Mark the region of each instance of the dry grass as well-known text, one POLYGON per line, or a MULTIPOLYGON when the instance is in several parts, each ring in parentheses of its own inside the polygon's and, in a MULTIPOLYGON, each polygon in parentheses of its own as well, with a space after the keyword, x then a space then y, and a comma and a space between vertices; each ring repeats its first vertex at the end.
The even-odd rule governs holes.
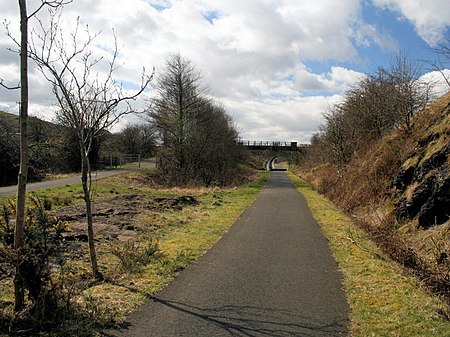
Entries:
MULTIPOLYGON (((432 236, 417 228, 417 220, 408 220, 404 223, 398 223, 395 214, 395 204, 402 200, 410 201, 420 182, 413 182, 403 191, 397 190, 393 184, 394 178, 402 168, 416 167, 446 146, 450 141, 450 92, 436 101, 413 118, 411 128, 398 130, 371 145, 365 153, 358 153, 346 167, 339 170, 328 164, 316 168, 300 169, 296 173, 307 181, 319 192, 325 195, 344 211, 353 216, 360 226, 366 230, 391 258, 413 269, 412 271, 439 293, 445 293, 450 301, 450 276, 445 272, 445 268, 435 263, 429 263, 430 259, 437 259, 430 254, 434 246, 445 247, 442 235, 432 236), (433 237, 435 242, 428 238, 433 237)), ((447 256, 446 263, 450 262, 450 250, 439 255, 442 260, 447 256)))
POLYGON ((445 303, 428 293, 425 287, 413 277, 406 275, 400 267, 389 259, 379 248, 370 241, 366 233, 353 223, 351 219, 338 209, 328 200, 318 194, 303 181, 291 175, 291 178, 298 189, 305 197, 312 212, 330 243, 330 247, 337 262, 344 276, 345 289, 351 312, 351 335, 364 337, 371 336, 404 336, 413 337, 434 336, 445 337, 449 335, 450 329, 450 323, 448 319, 449 309, 445 303))
POLYGON ((417 182, 412 183, 414 184, 409 185, 407 189, 406 188, 405 197, 408 202, 410 202, 411 201, 415 190, 420 184, 417 182))

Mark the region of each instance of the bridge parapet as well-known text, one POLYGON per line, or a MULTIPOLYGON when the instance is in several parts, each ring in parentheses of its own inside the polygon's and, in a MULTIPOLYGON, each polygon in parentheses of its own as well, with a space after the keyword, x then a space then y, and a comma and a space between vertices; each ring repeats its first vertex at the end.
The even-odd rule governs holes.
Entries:
POLYGON ((310 144, 298 144, 297 142, 277 141, 250 141, 242 140, 237 143, 249 150, 263 150, 271 148, 272 149, 277 149, 291 151, 299 151, 308 147, 310 144))

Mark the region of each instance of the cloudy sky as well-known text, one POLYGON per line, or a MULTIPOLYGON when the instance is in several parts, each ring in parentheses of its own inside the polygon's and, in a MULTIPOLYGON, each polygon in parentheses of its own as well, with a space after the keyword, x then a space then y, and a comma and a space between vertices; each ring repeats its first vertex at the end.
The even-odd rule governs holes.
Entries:
MULTIPOLYGON (((179 53, 190 60, 202 74, 203 85, 209 87, 211 95, 225 106, 234 119, 243 139, 254 140, 278 140, 307 142, 322 122, 321 115, 329 105, 339 101, 343 93, 366 74, 373 73, 378 66, 386 66, 401 51, 414 60, 434 60, 437 56, 429 50, 449 38, 450 24, 450 7, 447 0, 75 0, 65 7, 62 16, 64 29, 68 34, 74 28, 77 16, 93 33, 101 31, 93 46, 93 53, 107 53, 113 46, 113 28, 118 39, 120 67, 115 77, 129 89, 137 88, 143 67, 161 72, 169 55, 179 53)), ((48 84, 30 64, 30 113, 50 120, 56 107, 48 84)), ((18 56, 7 49, 15 47, 6 36, 3 25, 0 29, 0 78, 10 85, 18 84, 18 56)), ((0 18, 8 23, 13 36, 19 36, 17 1, 0 0, 0 18)), ((18 92, 0 88, 0 110, 17 113, 18 92)), ((427 77, 434 76, 429 66, 423 63, 423 74, 427 77)), ((136 117, 122 121, 114 130, 118 130, 126 123, 136 121, 136 117)), ((30 0, 28 6, 30 13, 40 1, 30 0)), ((449 88, 439 84, 436 90, 442 93, 449 88)), ((145 96, 153 95, 150 89, 145 96)), ((41 15, 45 22, 45 11, 41 15)))

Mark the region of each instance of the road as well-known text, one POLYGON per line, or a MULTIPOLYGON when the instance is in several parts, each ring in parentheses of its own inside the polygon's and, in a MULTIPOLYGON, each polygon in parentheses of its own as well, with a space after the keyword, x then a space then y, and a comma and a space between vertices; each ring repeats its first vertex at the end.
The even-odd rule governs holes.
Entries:
POLYGON ((118 329, 105 332, 105 336, 152 336, 156 337, 199 336, 218 337, 225 336, 348 336, 348 308, 343 290, 341 275, 318 225, 313 218, 303 196, 297 192, 285 172, 272 172, 270 181, 250 208, 246 210, 223 238, 209 251, 186 269, 168 286, 153 296, 149 296, 148 302, 134 311, 118 329))
MULTIPOLYGON (((69 184, 74 184, 81 183, 81 179, 79 175, 73 176, 64 178, 32 183, 27 183, 27 191, 63 186, 69 184)), ((92 176, 93 180, 97 180, 116 175, 132 170, 139 169, 136 167, 131 167, 133 168, 111 170, 99 171, 93 171, 92 176)), ((13 186, 0 187, 0 196, 13 195, 17 193, 17 185, 11 185, 13 186)), ((155 167, 155 163, 154 159, 141 162, 141 168, 155 167)))

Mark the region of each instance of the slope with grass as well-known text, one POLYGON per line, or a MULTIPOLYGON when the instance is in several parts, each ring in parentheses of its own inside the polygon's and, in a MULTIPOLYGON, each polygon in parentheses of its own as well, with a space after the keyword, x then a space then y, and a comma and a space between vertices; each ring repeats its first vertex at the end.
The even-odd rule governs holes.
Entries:
POLYGON ((435 293, 450 301, 450 150, 450 94, 449 92, 415 115, 409 128, 403 127, 396 130, 371 146, 368 152, 356 155, 346 167, 340 168, 327 164, 316 167, 302 167, 297 173, 309 182, 316 190, 330 198, 334 203, 352 217, 390 257, 404 266, 414 275, 427 284, 435 293))

